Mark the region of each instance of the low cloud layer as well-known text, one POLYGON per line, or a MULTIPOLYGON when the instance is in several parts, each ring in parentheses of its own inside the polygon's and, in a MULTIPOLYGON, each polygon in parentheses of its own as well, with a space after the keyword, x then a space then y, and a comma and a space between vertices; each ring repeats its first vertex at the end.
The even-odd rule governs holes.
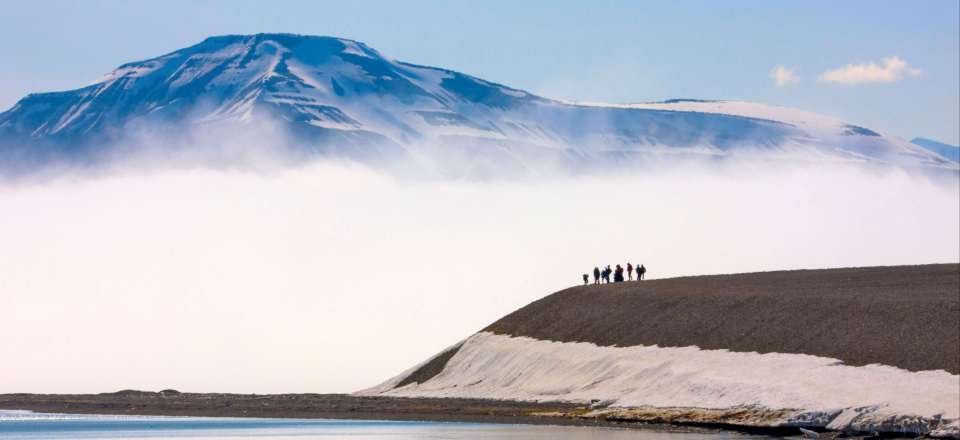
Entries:
POLYGON ((126 388, 248 392, 348 392, 376 384, 537 298, 579 282, 580 275, 599 264, 645 263, 651 277, 782 269, 951 262, 960 260, 960 191, 953 180, 943 184, 897 171, 871 172, 839 166, 789 167, 761 163, 705 168, 694 167, 632 176, 571 178, 539 182, 404 182, 363 168, 327 164, 259 172, 197 169, 140 172, 0 187, 0 322, 1 392, 100 392, 126 388))
POLYGON ((848 85, 888 83, 899 81, 907 77, 913 77, 921 75, 921 70, 913 67, 899 57, 894 56, 883 59, 880 64, 874 63, 849 64, 843 67, 826 71, 819 76, 818 81, 848 85))

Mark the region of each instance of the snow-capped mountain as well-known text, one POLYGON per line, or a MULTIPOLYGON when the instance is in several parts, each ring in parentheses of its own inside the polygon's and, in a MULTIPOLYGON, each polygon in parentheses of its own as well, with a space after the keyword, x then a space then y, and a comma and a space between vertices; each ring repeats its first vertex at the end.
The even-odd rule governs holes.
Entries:
POLYGON ((152 59, 126 64, 86 87, 64 92, 30 94, 0 116, 0 158, 94 158, 104 146, 135 142, 132 133, 150 132, 169 142, 196 127, 240 126, 264 119, 280 125, 289 147, 304 153, 318 153, 373 161, 403 157, 445 156, 463 164, 500 170, 523 169, 545 163, 571 168, 615 160, 628 164, 676 152, 711 157, 750 151, 803 152, 834 159, 955 168, 955 163, 905 141, 815 114, 748 103, 681 100, 647 104, 615 105, 577 104, 548 99, 454 71, 396 61, 359 42, 339 38, 277 34, 214 36, 196 45, 152 59))

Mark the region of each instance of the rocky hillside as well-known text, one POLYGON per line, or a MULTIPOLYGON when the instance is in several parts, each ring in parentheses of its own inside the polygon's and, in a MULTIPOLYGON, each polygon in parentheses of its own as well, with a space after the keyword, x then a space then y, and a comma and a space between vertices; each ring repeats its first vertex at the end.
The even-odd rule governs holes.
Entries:
POLYGON ((509 314, 478 333, 391 380, 361 393, 396 396, 461 397, 525 400, 553 400, 600 403, 599 414, 645 420, 676 416, 676 408, 697 408, 696 416, 684 411, 681 416, 702 421, 767 426, 807 426, 841 430, 957 434, 960 393, 960 264, 789 271, 692 277, 576 287, 557 292, 509 314))
POLYGON ((850 365, 884 364, 915 371, 940 369, 960 375, 960 327, 951 324, 960 322, 960 267, 955 264, 795 271, 687 277, 608 285, 574 287, 545 297, 491 324, 485 331, 499 334, 567 342, 589 342, 603 346, 659 345, 665 347, 697 346, 704 349, 808 354, 839 359, 850 365))

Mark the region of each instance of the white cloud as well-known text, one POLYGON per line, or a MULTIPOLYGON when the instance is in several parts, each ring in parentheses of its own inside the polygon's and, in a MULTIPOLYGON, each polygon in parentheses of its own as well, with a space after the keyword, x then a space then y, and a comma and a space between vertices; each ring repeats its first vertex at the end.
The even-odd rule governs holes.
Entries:
POLYGON ((784 66, 777 66, 773 69, 772 69, 769 75, 777 87, 784 87, 789 85, 798 83, 800 79, 796 75, 795 70, 784 66))
POLYGON ((920 76, 921 70, 912 67, 905 61, 898 57, 894 56, 883 59, 881 64, 872 63, 854 64, 849 64, 843 67, 826 71, 819 76, 819 81, 851 85, 862 84, 896 82, 908 76, 920 76))

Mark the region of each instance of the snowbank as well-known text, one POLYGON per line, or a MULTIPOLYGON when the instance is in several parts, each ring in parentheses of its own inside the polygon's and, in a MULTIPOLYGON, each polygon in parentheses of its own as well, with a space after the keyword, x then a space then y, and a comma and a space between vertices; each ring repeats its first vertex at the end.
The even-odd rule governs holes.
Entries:
POLYGON ((929 433, 944 436, 957 436, 960 432, 960 377, 941 370, 914 372, 882 365, 848 366, 835 359, 799 354, 732 352, 725 350, 703 350, 697 347, 664 348, 655 346, 601 347, 590 343, 556 342, 482 332, 468 338, 439 374, 422 384, 414 383, 394 388, 405 376, 401 376, 359 393, 409 397, 453 397, 540 401, 544 400, 609 403, 608 411, 621 411, 628 408, 659 408, 744 409, 769 416, 752 419, 750 424, 771 426, 780 425, 817 426, 836 430, 929 433))

